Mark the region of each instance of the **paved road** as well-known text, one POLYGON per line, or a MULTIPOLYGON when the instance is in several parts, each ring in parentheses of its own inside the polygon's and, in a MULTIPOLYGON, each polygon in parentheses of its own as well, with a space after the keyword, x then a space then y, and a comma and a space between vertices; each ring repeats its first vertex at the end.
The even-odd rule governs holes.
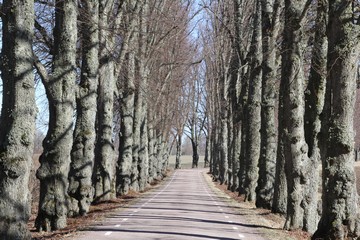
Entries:
POLYGON ((242 217, 234 212, 233 209, 226 204, 226 199, 218 196, 210 189, 205 179, 202 170, 194 170, 177 170, 168 181, 155 191, 148 193, 131 205, 113 214, 100 224, 82 232, 76 239, 81 240, 100 239, 105 240, 110 239, 125 240, 158 239, 175 240, 202 239, 220 239, 224 240, 247 239, 260 240, 264 239, 252 228, 246 227, 246 223, 242 217))

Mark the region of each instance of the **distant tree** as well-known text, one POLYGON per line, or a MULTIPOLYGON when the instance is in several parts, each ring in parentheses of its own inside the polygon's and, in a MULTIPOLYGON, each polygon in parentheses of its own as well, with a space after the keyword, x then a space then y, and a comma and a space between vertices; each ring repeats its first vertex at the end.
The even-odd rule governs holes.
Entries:
POLYGON ((1 116, 0 121, 0 216, 0 239, 31 239, 31 235, 26 226, 30 216, 30 208, 31 196, 28 188, 30 172, 32 164, 32 156, 34 148, 35 122, 36 112, 32 48, 34 20, 34 0, 4 0, 1 7, 2 31, 1 72, 1 78, 3 83, 1 116))

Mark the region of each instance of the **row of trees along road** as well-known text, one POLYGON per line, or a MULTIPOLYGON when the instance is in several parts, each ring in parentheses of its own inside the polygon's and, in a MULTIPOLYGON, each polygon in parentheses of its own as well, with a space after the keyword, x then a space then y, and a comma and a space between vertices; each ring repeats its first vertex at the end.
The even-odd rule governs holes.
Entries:
POLYGON ((3 95, 0 125, 0 239, 31 239, 27 224, 30 212, 30 196, 28 187, 34 147, 35 123, 37 112, 35 101, 34 79, 41 82, 45 88, 49 111, 49 123, 36 176, 40 182, 40 200, 35 224, 38 231, 52 231, 66 226, 68 217, 87 214, 91 203, 109 200, 132 191, 142 191, 154 179, 163 177, 167 168, 169 152, 176 142, 177 156, 177 167, 180 167, 181 140, 185 133, 193 144, 193 167, 197 167, 199 158, 197 148, 202 137, 206 137, 206 160, 214 179, 245 196, 245 200, 286 216, 285 230, 302 229, 313 234, 313 238, 336 239, 360 238, 358 198, 355 186, 353 121, 359 50, 360 13, 359 0, 225 0, 221 1, 125 0, 55 0, 51 1, 17 0, 2 0, 1 5, 2 31, 1 76, 3 83, 3 95), (196 41, 191 33, 193 20, 201 22, 196 41), (202 6, 204 21, 200 21, 194 6, 202 6))
POLYGON ((356 88, 356 79, 359 66, 360 1, 328 0, 301 0, 297 1, 285 0, 227 0, 211 3, 206 9, 209 20, 207 26, 208 30, 203 37, 207 76, 207 99, 210 130, 208 136, 211 148, 210 170, 216 180, 228 184, 229 189, 244 194, 246 201, 255 203, 257 207, 267 208, 286 216, 285 230, 303 229, 313 234, 313 239, 358 239, 360 236, 358 195, 356 191, 354 167, 354 140, 353 119, 356 88))
POLYGON ((3 95, 0 128, 0 239, 31 239, 27 224, 29 218, 31 198, 28 187, 34 147, 35 123, 37 112, 46 110, 36 108, 34 80, 41 81, 45 89, 49 111, 49 123, 36 176, 40 182, 40 200, 35 224, 38 231, 50 231, 66 227, 68 217, 87 214, 91 203, 109 200, 132 191, 143 191, 153 180, 164 177, 168 162, 170 131, 179 116, 173 113, 174 108, 181 114, 181 106, 187 98, 182 98, 192 80, 189 76, 195 53, 190 34, 192 30, 190 24, 195 13, 191 8, 193 1, 156 0, 152 1, 134 0, 63 0, 45 1, 23 0, 2 0, 1 5, 2 31, 1 75, 3 82, 3 95), (118 154, 116 147, 119 139, 118 154))

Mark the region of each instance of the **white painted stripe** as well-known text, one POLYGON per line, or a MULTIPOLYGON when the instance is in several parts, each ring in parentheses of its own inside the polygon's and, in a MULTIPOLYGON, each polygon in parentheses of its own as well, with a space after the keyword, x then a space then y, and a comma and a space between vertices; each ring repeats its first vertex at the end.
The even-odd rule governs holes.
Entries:
POLYGON ((229 217, 230 216, 226 216, 224 217, 228 219, 229 217))
POLYGON ((237 227, 233 227, 234 231, 235 230, 239 229, 237 227))
POLYGON ((117 227, 117 228, 121 226, 120 224, 114 226, 117 227))
POLYGON ((107 232, 106 231, 105 236, 108 236, 112 234, 112 232, 107 232))
POLYGON ((241 238, 245 238, 245 236, 241 234, 239 234, 237 235, 241 238))
POLYGON ((123 222, 128 220, 128 218, 125 218, 122 220, 123 222))
POLYGON ((232 223, 234 222, 229 220, 228 223, 232 223))

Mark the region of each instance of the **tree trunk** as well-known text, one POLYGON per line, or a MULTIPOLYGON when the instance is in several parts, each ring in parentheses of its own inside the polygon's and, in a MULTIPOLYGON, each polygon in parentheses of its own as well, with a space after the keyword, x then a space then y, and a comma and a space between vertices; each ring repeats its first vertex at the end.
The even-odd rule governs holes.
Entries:
POLYGON ((132 170, 133 164, 133 144, 134 138, 133 133, 134 103, 134 84, 133 82, 135 77, 133 72, 135 64, 135 60, 133 55, 128 54, 128 64, 129 64, 127 72, 128 76, 127 79, 128 79, 124 87, 123 94, 121 101, 121 130, 120 137, 119 156, 117 172, 117 194, 122 195, 127 194, 131 187, 132 176, 133 172, 132 170))
POLYGON ((286 223, 284 229, 289 230, 299 229, 303 227, 303 223, 304 209, 302 205, 304 191, 305 189, 306 180, 311 181, 312 176, 307 176, 304 168, 308 162, 307 150, 307 145, 305 141, 304 124, 304 110, 305 106, 304 99, 304 86, 305 82, 303 68, 303 54, 305 46, 305 40, 303 25, 303 15, 306 10, 306 0, 298 1, 294 1, 286 0, 285 5, 284 48, 282 59, 282 80, 285 88, 284 103, 284 108, 285 128, 287 132, 285 139, 284 151, 285 155, 285 170, 287 179, 288 195, 286 223))
POLYGON ((182 138, 182 134, 178 133, 176 144, 176 156, 175 165, 175 169, 181 169, 181 158, 180 160, 181 154, 182 138))
POLYGON ((152 182, 156 177, 156 153, 155 144, 156 142, 155 135, 154 131, 155 132, 153 124, 153 119, 151 114, 149 110, 148 115, 148 126, 147 124, 148 130, 148 144, 149 164, 149 182, 152 182))
POLYGON ((248 114, 247 119, 248 121, 246 154, 247 164, 247 169, 245 177, 245 201, 249 201, 252 202, 256 200, 256 189, 258 178, 258 163, 260 155, 260 148, 261 138, 260 134, 261 122, 261 85, 262 69, 261 64, 262 60, 261 43, 261 7, 259 1, 256 1, 254 20, 253 24, 254 28, 252 39, 252 43, 249 54, 251 58, 250 75, 249 90, 248 107, 247 105, 248 114))
POLYGON ((308 155, 309 159, 309 163, 306 166, 306 171, 313 181, 307 181, 303 205, 304 207, 304 224, 303 229, 311 233, 314 233, 319 220, 318 207, 318 195, 319 179, 320 151, 318 141, 318 134, 320 131, 321 126, 320 115, 323 109, 325 94, 326 77, 327 49, 326 25, 327 23, 327 9, 328 7, 327 0, 317 0, 317 15, 315 29, 315 37, 313 49, 311 67, 309 79, 305 97, 305 139, 309 147, 308 155))
POLYGON ((0 124, 0 214, 0 238, 5 240, 9 239, 31 239, 31 235, 27 227, 27 223, 30 216, 30 208, 31 196, 28 188, 30 172, 32 164, 32 157, 34 146, 35 125, 36 111, 34 83, 32 45, 33 33, 34 5, 34 0, 4 0, 2 7, 2 31, 1 76, 3 83, 1 119, 0 124))
POLYGON ((285 171, 285 161, 284 144, 286 133, 284 127, 285 127, 284 108, 285 82, 280 82, 279 98, 278 122, 278 130, 276 162, 275 178, 274 187, 274 192, 272 206, 272 212, 275 213, 286 214, 287 210, 287 183, 285 171))
POLYGON ((192 160, 192 168, 197 168, 198 166, 199 159, 198 148, 198 142, 196 140, 192 139, 191 140, 193 153, 192 160))
POLYGON ((41 165, 37 171, 36 175, 40 182, 40 195, 38 215, 36 219, 36 228, 40 231, 49 231, 64 228, 67 224, 68 202, 68 176, 70 165, 70 154, 73 141, 73 119, 75 100, 76 62, 77 20, 77 4, 72 0, 58 0, 55 5, 54 52, 54 57, 53 72, 50 79, 45 85, 47 95, 49 103, 49 127, 47 135, 43 143, 44 150, 40 158, 41 165))
POLYGON ((261 119, 261 150, 259 162, 259 177, 257 191, 256 206, 264 208, 271 209, 273 199, 275 176, 276 154, 276 145, 275 112, 275 99, 277 94, 276 77, 277 70, 276 57, 276 41, 278 29, 277 22, 279 6, 278 0, 276 2, 267 0, 261 0, 262 12, 262 49, 263 59, 262 66, 263 70, 262 81, 262 96, 261 119))
POLYGON ((115 84, 114 65, 113 52, 111 51, 114 47, 114 37, 108 30, 108 25, 111 20, 109 15, 112 11, 113 7, 113 1, 100 0, 99 5, 99 38, 100 46, 99 53, 100 59, 99 74, 98 97, 97 102, 98 106, 97 113, 97 136, 95 150, 95 159, 93 175, 93 183, 95 191, 94 196, 94 202, 108 201, 115 198, 115 187, 114 180, 115 164, 114 147, 112 139, 112 135, 114 95, 115 84))
POLYGON ((322 166, 323 178, 323 187, 322 216, 319 223, 318 228, 312 239, 324 238, 325 239, 358 239, 360 235, 359 221, 358 198, 356 187, 356 179, 354 169, 354 139, 353 122, 356 87, 356 74, 360 50, 358 38, 359 38, 360 27, 354 23, 356 20, 349 17, 354 17, 351 1, 329 0, 329 22, 327 30, 328 42, 328 56, 327 71, 328 69, 322 133, 322 140, 326 142, 324 152, 322 166))
POLYGON ((69 194, 71 197, 69 209, 69 215, 85 215, 89 210, 90 205, 93 199, 94 190, 92 184, 92 175, 94 160, 96 136, 95 129, 96 118, 97 98, 98 72, 99 69, 98 48, 99 35, 98 30, 98 21, 99 17, 97 0, 83 1, 82 18, 81 39, 82 37, 82 61, 81 78, 77 98, 77 118, 74 133, 74 142, 71 153, 72 158, 69 175, 69 194))

